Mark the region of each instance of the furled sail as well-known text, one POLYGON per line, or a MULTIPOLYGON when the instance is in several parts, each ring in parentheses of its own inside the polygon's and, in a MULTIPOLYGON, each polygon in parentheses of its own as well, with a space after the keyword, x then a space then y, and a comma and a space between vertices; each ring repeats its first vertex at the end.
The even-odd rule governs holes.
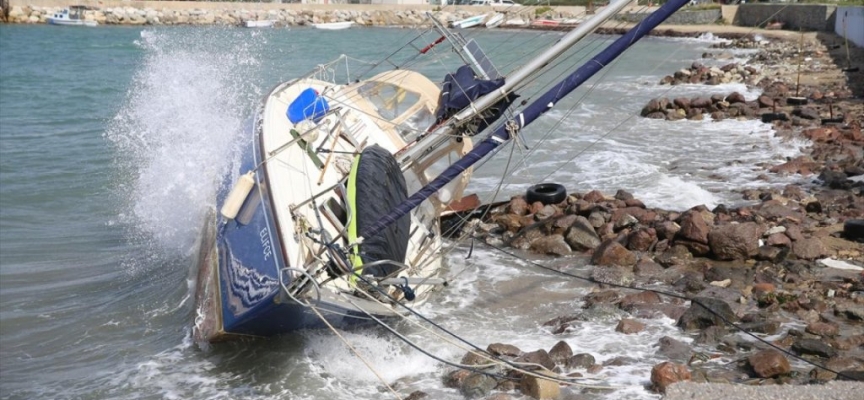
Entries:
POLYGON ((503 124, 462 158, 443 171, 439 176, 374 223, 366 227, 361 233, 361 237, 371 237, 415 208, 445 185, 455 179, 466 170, 500 146, 512 139, 515 132, 532 122, 549 110, 560 100, 586 81, 683 6, 690 0, 670 0, 601 52, 527 106, 511 123, 503 124))

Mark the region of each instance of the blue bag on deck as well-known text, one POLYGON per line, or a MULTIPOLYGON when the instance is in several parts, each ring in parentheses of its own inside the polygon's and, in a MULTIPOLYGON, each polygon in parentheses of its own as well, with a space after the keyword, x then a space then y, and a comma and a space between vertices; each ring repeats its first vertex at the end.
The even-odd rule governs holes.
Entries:
POLYGON ((302 92, 289 106, 286 114, 291 123, 296 124, 307 119, 311 119, 316 123, 328 112, 329 108, 327 101, 323 97, 319 96, 316 90, 312 88, 308 88, 302 92))

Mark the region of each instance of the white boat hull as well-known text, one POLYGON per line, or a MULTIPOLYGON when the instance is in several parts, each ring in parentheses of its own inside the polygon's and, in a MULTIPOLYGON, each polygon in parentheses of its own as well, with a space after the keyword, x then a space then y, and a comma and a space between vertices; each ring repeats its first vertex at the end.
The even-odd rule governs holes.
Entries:
POLYGON ((260 28, 271 27, 274 25, 275 21, 273 20, 249 20, 245 21, 244 26, 248 28, 260 28))
POLYGON ((98 22, 91 20, 76 20, 53 18, 48 18, 48 22, 53 25, 68 26, 82 26, 93 27, 98 26, 98 22))
POLYGON ((480 15, 453 22, 451 24, 452 28, 463 29, 474 27, 482 24, 486 17, 486 13, 482 15, 480 15))
POLYGON ((498 13, 494 15, 484 24, 488 28, 495 28, 501 25, 504 21, 504 14, 498 13))
POLYGON ((346 21, 344 22, 339 22, 325 23, 313 24, 313 27, 317 29, 328 30, 337 30, 348 29, 354 25, 354 21, 346 21))

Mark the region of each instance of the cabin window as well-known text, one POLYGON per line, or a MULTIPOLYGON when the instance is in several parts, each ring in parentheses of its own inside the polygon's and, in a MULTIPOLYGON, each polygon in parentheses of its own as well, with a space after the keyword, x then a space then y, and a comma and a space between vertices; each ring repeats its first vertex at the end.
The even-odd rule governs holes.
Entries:
POLYGON ((418 135, 422 133, 435 123, 435 118, 431 111, 424 107, 422 107, 397 126, 398 133, 402 136, 406 143, 409 143, 416 139, 418 135))
POLYGON ((378 82, 369 82, 358 88, 358 93, 372 103, 377 109, 378 114, 383 118, 390 121, 394 120, 420 100, 420 96, 416 93, 399 86, 390 83, 378 82))

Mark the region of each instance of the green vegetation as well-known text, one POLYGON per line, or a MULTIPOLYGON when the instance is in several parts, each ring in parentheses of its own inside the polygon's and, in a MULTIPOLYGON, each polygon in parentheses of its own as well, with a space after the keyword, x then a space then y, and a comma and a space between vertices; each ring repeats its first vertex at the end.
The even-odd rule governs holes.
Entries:
POLYGON ((552 11, 554 10, 550 7, 546 6, 542 6, 538 7, 534 10, 535 16, 540 16, 548 12, 552 11))

